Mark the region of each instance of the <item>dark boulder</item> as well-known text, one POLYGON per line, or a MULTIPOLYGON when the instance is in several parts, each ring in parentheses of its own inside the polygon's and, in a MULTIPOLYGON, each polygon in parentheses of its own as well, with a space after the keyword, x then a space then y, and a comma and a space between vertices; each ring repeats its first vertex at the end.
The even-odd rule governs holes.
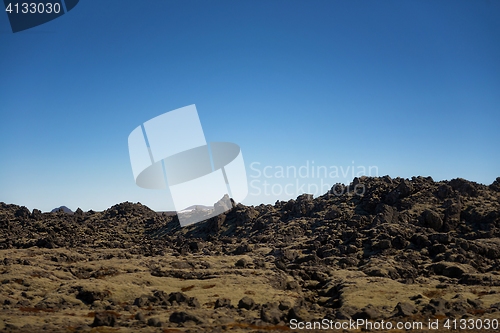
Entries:
POLYGON ((111 311, 99 311, 101 312, 96 312, 95 315, 94 320, 92 324, 93 327, 105 326, 109 326, 114 327, 116 324, 118 315, 115 313, 111 311))
POLYGON ((251 310, 255 308, 256 306, 256 305, 253 299, 249 297, 245 296, 240 300, 238 304, 238 308, 242 309, 251 310))

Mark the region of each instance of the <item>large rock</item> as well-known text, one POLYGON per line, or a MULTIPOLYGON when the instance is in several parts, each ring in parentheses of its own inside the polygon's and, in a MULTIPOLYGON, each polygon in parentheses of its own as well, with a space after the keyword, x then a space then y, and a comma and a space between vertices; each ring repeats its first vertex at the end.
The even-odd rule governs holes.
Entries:
POLYGON ((440 231, 443 225, 443 221, 438 213, 432 210, 425 210, 422 215, 423 216, 425 225, 437 231, 440 231))
POLYGON ((276 303, 267 303, 262 305, 260 316, 263 321, 269 323, 276 325, 285 319, 285 314, 279 309, 279 305, 276 303))
POLYGON ((396 311, 395 316, 399 316, 406 317, 413 316, 417 311, 416 307, 413 305, 409 303, 405 302, 399 302, 396 306, 394 310, 396 311))
POLYGON ((93 320, 92 326, 96 327, 103 326, 110 326, 112 327, 116 325, 117 321, 117 315, 115 312, 107 311, 101 311, 95 313, 94 322, 93 320))
POLYGON ((188 321, 191 321, 197 324, 202 324, 203 322, 204 321, 197 316, 181 311, 179 312, 175 311, 177 312, 173 312, 170 316, 169 321, 175 323, 184 323, 188 321))
POLYGON ((436 274, 441 275, 452 278, 460 278, 467 273, 471 273, 475 271, 470 265, 454 263, 446 262, 439 262, 430 266, 431 270, 436 274))
POLYGON ((238 308, 249 310, 255 309, 256 305, 253 299, 249 297, 245 296, 240 300, 238 304, 238 308))

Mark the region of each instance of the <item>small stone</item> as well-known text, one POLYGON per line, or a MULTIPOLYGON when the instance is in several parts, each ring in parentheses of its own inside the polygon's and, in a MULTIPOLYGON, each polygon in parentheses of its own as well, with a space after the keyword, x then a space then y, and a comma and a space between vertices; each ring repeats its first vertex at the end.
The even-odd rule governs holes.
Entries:
POLYGON ((161 322, 158 318, 150 318, 149 320, 148 318, 147 325, 150 326, 157 327, 161 327, 162 323, 161 322))
POLYGON ((220 298, 216 300, 214 308, 216 309, 222 307, 231 307, 231 300, 227 298, 220 298))
POLYGON ((177 323, 183 323, 188 321, 192 321, 196 323, 196 324, 200 324, 204 322, 201 319, 194 315, 184 312, 173 312, 169 318, 170 322, 177 323))
POLYGON ((287 301, 280 301, 278 308, 283 311, 288 310, 292 307, 292 306, 291 302, 287 301))
POLYGON ((238 260, 235 264, 236 267, 240 267, 243 268, 247 266, 248 264, 247 260, 244 258, 242 258, 238 260))
POLYGON ((96 312, 92 326, 94 327, 103 326, 109 326, 114 327, 116 323, 117 319, 117 317, 115 313, 108 311, 104 311, 100 312, 96 312))
POLYGON ((251 310, 255 307, 255 303, 254 300, 246 296, 240 300, 238 304, 238 308, 242 308, 244 309, 251 310))
POLYGON ((297 319, 299 321, 308 321, 310 315, 309 314, 309 313, 304 307, 300 306, 293 306, 289 311, 288 316, 289 320, 293 319, 297 319))
POLYGON ((467 299, 467 303, 474 307, 475 308, 481 308, 483 304, 483 302, 479 299, 467 299))
POLYGON ((276 325, 277 324, 284 318, 284 314, 278 309, 278 305, 274 303, 266 303, 268 304, 264 304, 261 310, 260 316, 262 321, 276 325))
POLYGON ((396 316, 401 316, 405 317, 413 315, 416 311, 416 308, 412 304, 404 302, 400 302, 396 305, 395 309, 396 313, 397 311, 396 316))
POLYGON ((353 319, 367 319, 372 320, 380 318, 381 315, 380 312, 371 305, 369 305, 363 308, 358 312, 353 315, 353 319))

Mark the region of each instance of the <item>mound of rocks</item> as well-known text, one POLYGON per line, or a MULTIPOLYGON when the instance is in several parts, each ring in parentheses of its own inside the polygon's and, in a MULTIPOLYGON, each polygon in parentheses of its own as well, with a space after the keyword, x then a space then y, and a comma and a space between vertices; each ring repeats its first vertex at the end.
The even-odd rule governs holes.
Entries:
MULTIPOLYGON (((106 302, 113 298, 113 292, 75 285, 68 289, 74 299, 89 309, 98 308, 88 326, 153 327, 202 327, 206 332, 213 324, 230 328, 250 329, 264 325, 281 330, 290 320, 353 319, 427 318, 485 316, 500 317, 500 305, 489 301, 500 288, 500 177, 488 186, 461 179, 435 182, 431 177, 395 178, 386 177, 356 177, 350 185, 336 184, 328 193, 316 198, 306 194, 288 201, 279 201, 272 205, 246 206, 239 204, 224 213, 199 223, 181 228, 175 215, 155 212, 140 203, 120 203, 102 212, 83 212, 80 208, 70 215, 62 211, 43 213, 36 209, 30 212, 26 207, 0 203, 0 248, 5 254, 0 263, 7 269, 16 265, 33 265, 32 259, 10 258, 7 251, 41 249, 55 252, 48 260, 70 272, 75 279, 105 280, 124 273, 117 267, 81 267, 76 264, 87 260, 77 253, 108 252, 95 260, 157 258, 158 262, 137 270, 149 278, 198 282, 179 291, 166 292, 158 290, 136 295, 122 304, 106 302), (283 299, 256 302, 250 289, 236 299, 215 293, 212 300, 200 302, 197 297, 187 295, 201 281, 217 280, 230 275, 232 280, 257 278, 261 275, 266 276, 266 282, 272 290, 295 295, 295 302, 283 299), (409 289, 400 294, 416 291, 403 297, 395 304, 365 304, 355 298, 353 280, 369 289, 370 283, 391 286, 407 285, 409 289), (235 258, 222 268, 215 269, 211 258, 235 258), (113 311, 121 307, 134 315, 125 316, 113 311), (168 317, 154 317, 155 311, 166 311, 168 317), (484 287, 492 293, 476 291, 484 287)), ((3 301, 6 307, 29 308, 37 304, 25 297, 19 305, 9 298, 3 301)), ((45 311, 71 306, 66 299, 53 304, 46 300, 45 311)), ((45 271, 38 274, 50 279, 52 272, 45 271)), ((4 284, 24 282, 9 280, 4 284)))

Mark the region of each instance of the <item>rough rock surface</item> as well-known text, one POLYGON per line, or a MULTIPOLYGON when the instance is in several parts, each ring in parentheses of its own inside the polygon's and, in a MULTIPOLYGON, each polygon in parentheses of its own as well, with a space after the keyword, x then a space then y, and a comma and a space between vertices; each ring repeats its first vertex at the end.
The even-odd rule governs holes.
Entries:
POLYGON ((287 331, 291 319, 304 321, 364 319, 375 321, 420 321, 454 319, 500 319, 500 177, 488 186, 460 179, 436 182, 430 178, 394 179, 386 176, 378 178, 356 177, 350 186, 338 185, 321 197, 302 195, 291 201, 253 207, 236 205, 227 212, 200 223, 180 229, 176 215, 157 213, 138 203, 120 203, 102 212, 76 210, 73 215, 61 211, 46 213, 0 202, 0 328, 7 332, 158 332, 287 331))

